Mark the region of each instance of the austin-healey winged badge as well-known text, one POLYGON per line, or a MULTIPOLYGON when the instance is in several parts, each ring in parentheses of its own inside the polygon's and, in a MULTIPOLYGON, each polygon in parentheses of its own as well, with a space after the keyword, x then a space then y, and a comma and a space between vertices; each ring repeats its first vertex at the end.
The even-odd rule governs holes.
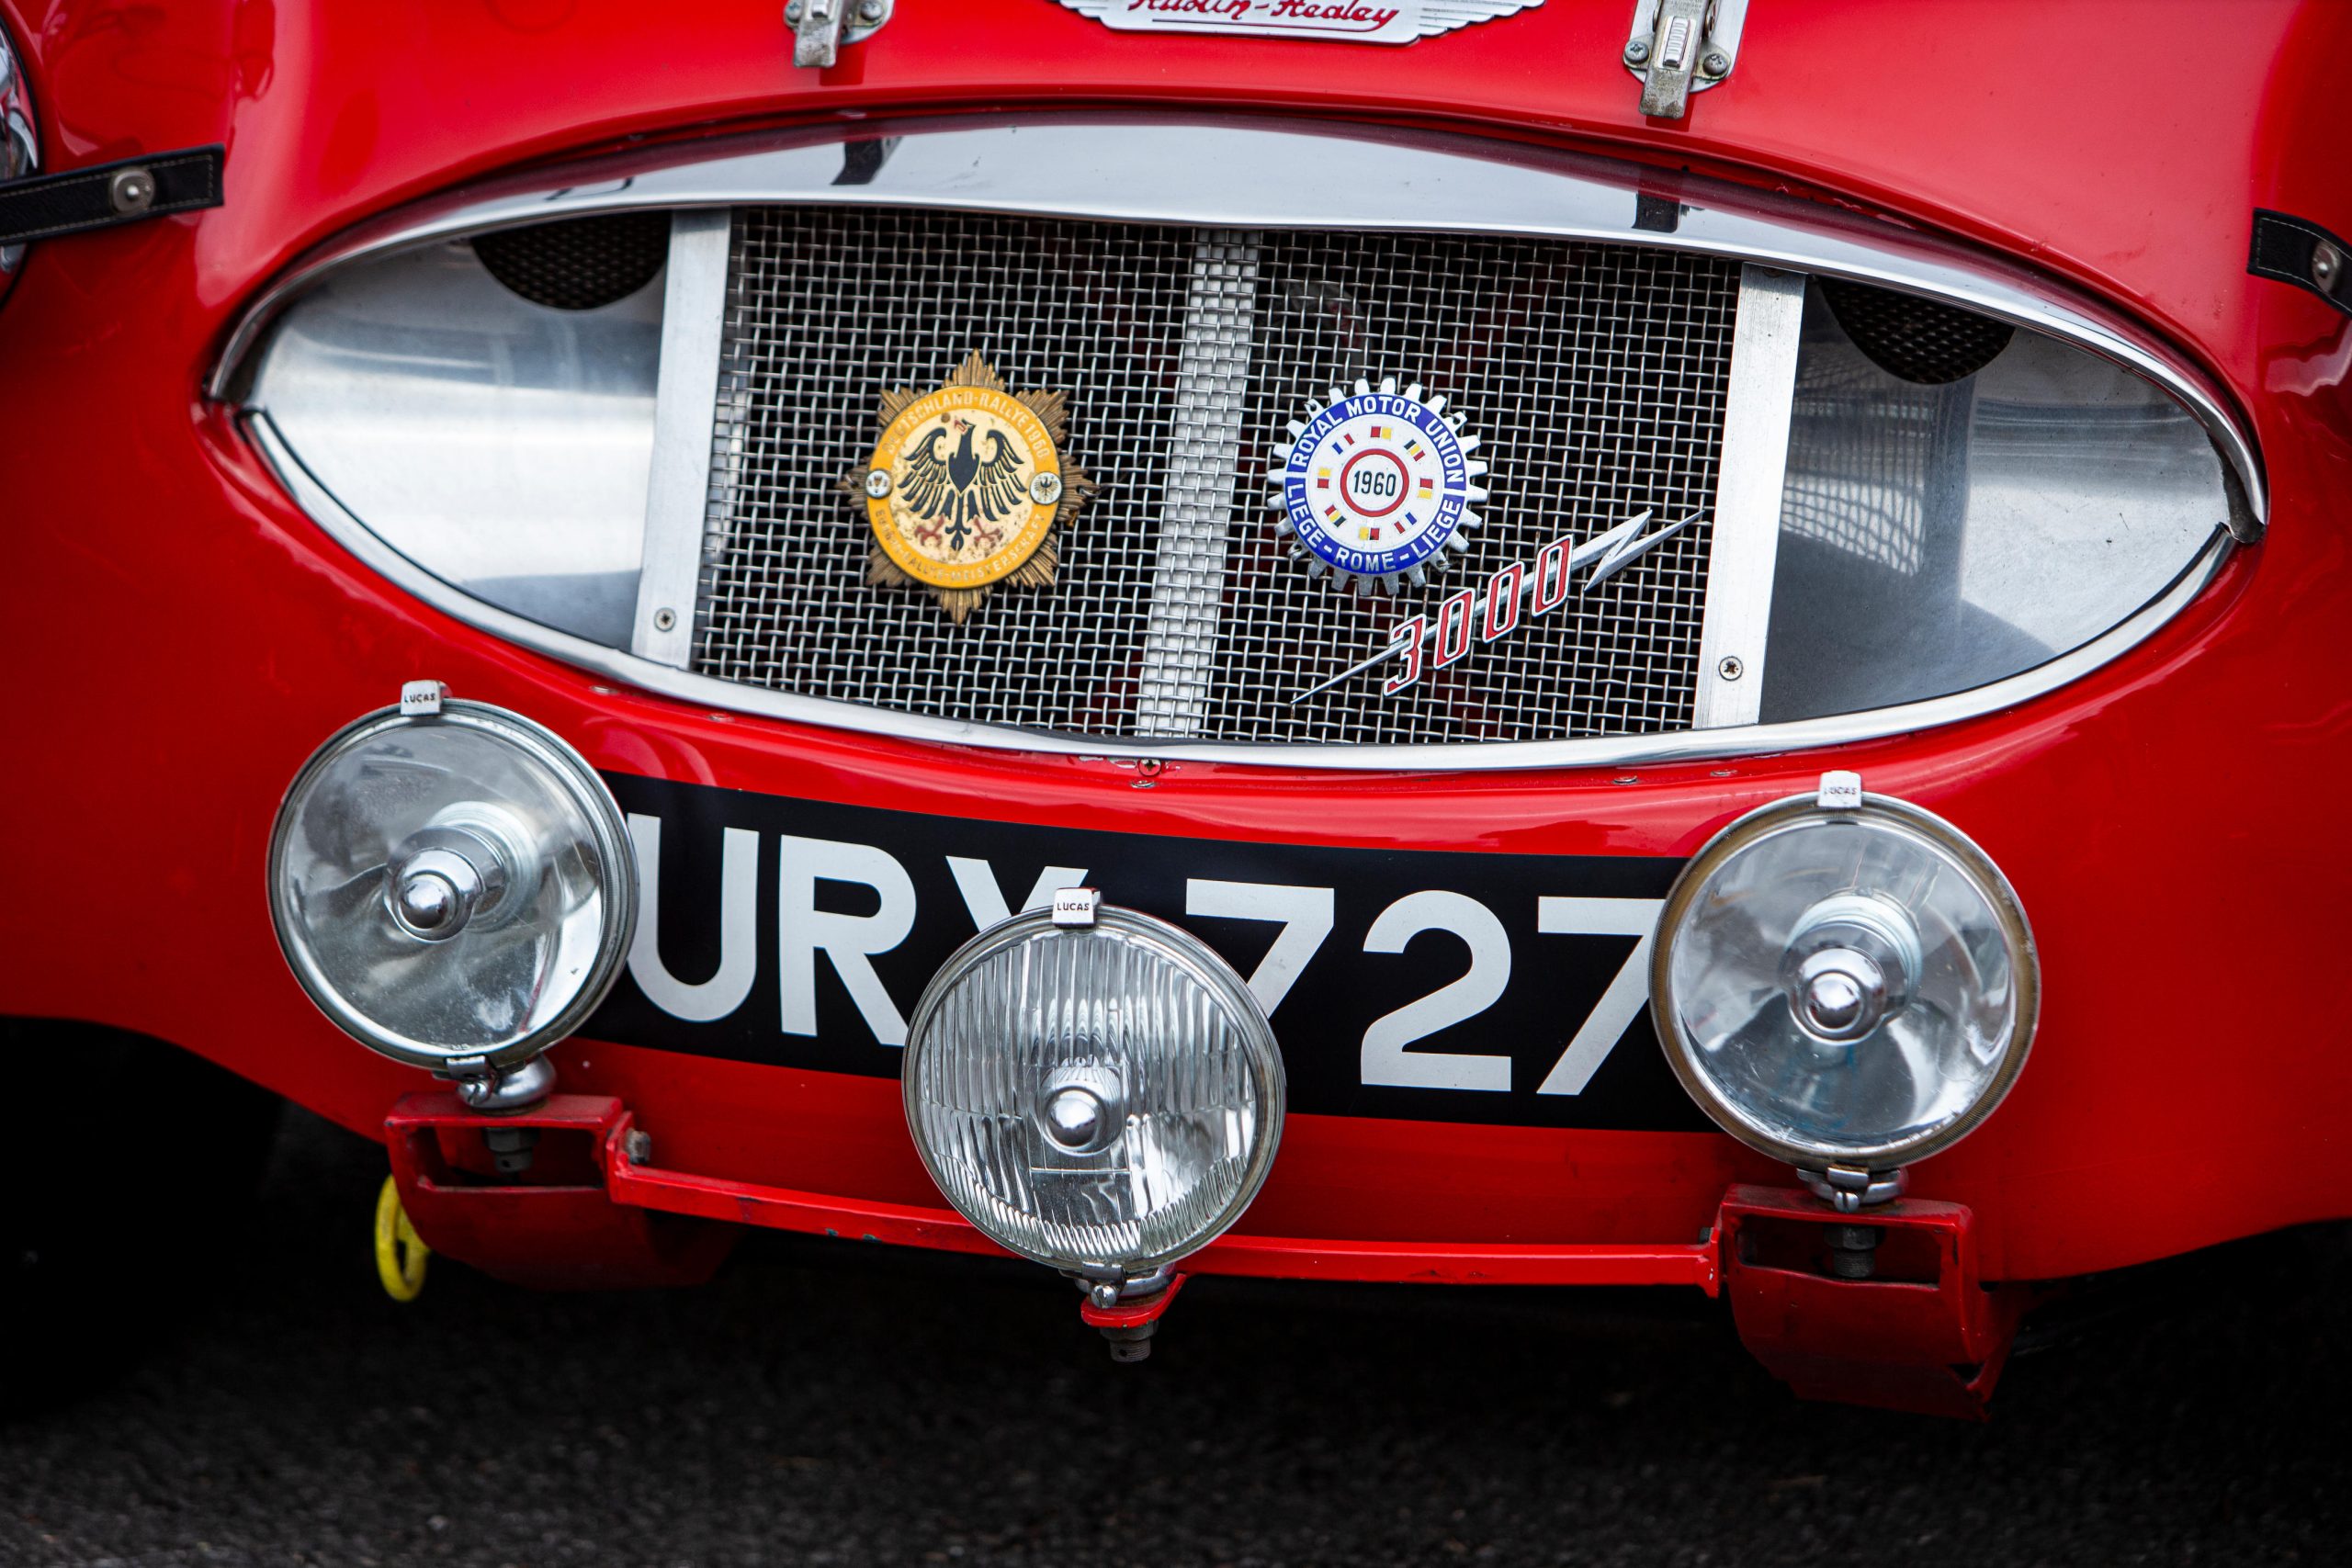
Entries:
POLYGON ((883 393, 879 413, 882 432, 865 471, 845 483, 863 497, 875 539, 867 581, 881 587, 925 587, 958 625, 1000 584, 1044 588, 1054 583, 1059 555, 1055 527, 1071 521, 1094 486, 1061 452, 1068 418, 1060 391, 1012 394, 976 350, 936 389, 924 394, 904 388, 883 393))
POLYGON ((1167 33, 1216 33, 1324 40, 1403 44, 1540 6, 1544 0, 1061 0, 1062 4, 1116 30, 1167 33))

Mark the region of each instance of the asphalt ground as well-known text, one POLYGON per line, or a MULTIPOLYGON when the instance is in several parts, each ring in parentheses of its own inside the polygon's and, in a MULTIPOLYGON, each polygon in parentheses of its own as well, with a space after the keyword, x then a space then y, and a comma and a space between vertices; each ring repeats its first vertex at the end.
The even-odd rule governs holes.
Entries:
POLYGON ((518 1291, 444 1264, 413 1305, 388 1302, 374 1280, 368 1233, 381 1151, 304 1115, 289 1117, 251 1223, 223 1233, 210 1277, 157 1282, 184 1305, 169 1329, 124 1348, 122 1375, 70 1407, 0 1428, 0 1563, 266 1564, 1202 1563, 2322 1563, 2352 1561, 2352 1235, 2312 1229, 2229 1248, 2152 1280, 2125 1312, 2011 1365, 1987 1427, 1799 1404, 1745 1357, 1721 1308, 1685 1292, 1460 1292, 1194 1282, 1143 1366, 1113 1366, 1062 1283, 1024 1267, 933 1258, 869 1245, 752 1237, 713 1285, 695 1291, 557 1297, 518 1291))

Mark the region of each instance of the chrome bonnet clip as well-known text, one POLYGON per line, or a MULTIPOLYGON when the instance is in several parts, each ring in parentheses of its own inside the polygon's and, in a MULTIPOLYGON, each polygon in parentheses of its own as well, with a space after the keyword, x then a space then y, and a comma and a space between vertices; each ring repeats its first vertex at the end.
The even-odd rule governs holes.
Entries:
POLYGON ((1645 84, 1639 107, 1645 117, 1678 120, 1685 116, 1690 94, 1717 85, 1729 76, 1736 62, 1747 0, 1637 0, 1623 58, 1626 67, 1645 84))
POLYGON ((784 17, 794 36, 794 67, 821 69, 835 66, 840 46, 860 42, 876 33, 889 18, 894 0, 788 0, 784 17))

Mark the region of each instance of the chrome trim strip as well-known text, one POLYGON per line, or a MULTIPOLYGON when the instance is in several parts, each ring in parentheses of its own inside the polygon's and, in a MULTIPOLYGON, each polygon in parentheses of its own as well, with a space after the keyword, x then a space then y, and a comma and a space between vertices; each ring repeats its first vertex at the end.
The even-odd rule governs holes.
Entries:
POLYGON ((1182 738, 1196 734, 1206 718, 1225 587, 1225 564, 1242 437, 1242 409, 1251 350, 1259 268, 1258 233, 1204 233, 1194 247, 1148 625, 1137 674, 1138 727, 1148 735, 1182 738))
POLYGON ((665 287, 643 547, 631 650, 637 657, 683 670, 692 660, 712 475, 712 456, 728 280, 731 212, 722 210, 681 210, 673 217, 665 287))
POLYGON ((300 507, 368 568, 404 591, 484 632, 619 682, 706 709, 718 708, 876 737, 1049 755, 1249 764, 1271 767, 1360 772, 1443 772, 1622 766, 1792 751, 1911 733, 2018 705, 2086 675, 2136 647, 2183 609, 2211 581, 2236 546, 2223 527, 2165 592, 2110 631, 2050 663, 1995 683, 1945 697, 1828 718, 1650 736, 1519 743, 1471 743, 1450 746, 1253 746, 1179 741, 1125 741, 1012 729, 907 715, 718 681, 645 660, 534 623, 466 596, 390 549, 356 520, 306 470, 262 411, 245 415, 247 433, 300 507))
POLYGON ((1754 724, 1760 713, 1789 438, 1806 282, 1805 276, 1751 265, 1743 267, 1732 351, 1700 645, 1693 725, 1702 730, 1754 724))
POLYGON ((2198 414, 2244 482, 2256 525, 2268 515, 2258 455, 2223 390, 2142 328, 2077 292, 2018 265, 1941 238, 1813 202, 1545 148, 1459 135, 1325 121, 1227 118, 1209 123, 1107 116, 831 122, 762 136, 666 143, 481 183, 401 209, 350 231, 304 256, 259 294, 234 328, 207 389, 215 400, 236 400, 246 362, 277 311, 324 271, 355 260, 489 229, 616 209, 793 202, 897 206, 1242 229, 1380 230, 1590 239, 1724 256, 1773 267, 1844 277, 1956 303, 2076 343, 2158 382, 2198 414), (892 155, 864 184, 838 184, 847 148, 896 138, 892 155), (1642 226, 1662 200, 1676 210, 1671 229, 1642 226))

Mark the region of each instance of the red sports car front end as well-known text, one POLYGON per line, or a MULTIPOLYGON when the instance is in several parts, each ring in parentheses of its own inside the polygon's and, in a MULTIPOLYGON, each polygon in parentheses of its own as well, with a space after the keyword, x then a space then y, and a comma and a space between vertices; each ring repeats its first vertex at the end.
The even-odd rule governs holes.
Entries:
POLYGON ((1474 1284, 1675 1285, 1724 1296, 1753 1349, 1803 1393, 1980 1413, 2022 1315, 2075 1279, 2352 1210, 2334 1107, 2352 1082, 2328 991, 2347 936, 2337 782, 2352 753, 2335 623, 2352 604, 2335 502, 2352 487, 2346 175, 2316 123, 2343 20, 2323 5, 1918 8, 1694 0, 1170 0, 769 6, 190 6, 123 14, 6 0, 8 164, 0 185, 0 426, 7 449, 6 624, 20 705, 1 998, 28 1099, 102 1097, 134 1151, 205 1105, 75 1056, 92 1029, 168 1043, 387 1144, 386 1283, 413 1294, 424 1247, 519 1283, 693 1283, 748 1226, 1026 1258, 1068 1274, 1117 1355, 1138 1357, 1194 1274, 1474 1284))

